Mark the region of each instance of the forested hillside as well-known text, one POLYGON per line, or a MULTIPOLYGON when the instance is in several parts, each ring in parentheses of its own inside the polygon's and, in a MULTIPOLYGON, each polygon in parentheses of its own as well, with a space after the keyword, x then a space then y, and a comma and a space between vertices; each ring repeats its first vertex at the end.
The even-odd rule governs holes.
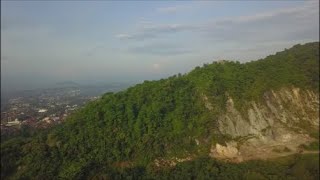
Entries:
MULTIPOLYGON (((279 92, 283 88, 298 88, 304 92, 309 92, 319 95, 319 41, 302 45, 296 45, 291 48, 259 60, 246 63, 242 63, 231 61, 220 61, 198 67, 186 74, 180 74, 156 81, 147 81, 117 93, 105 93, 100 100, 92 102, 72 115, 65 123, 56 127, 48 132, 43 132, 31 137, 19 137, 1 143, 1 178, 24 179, 74 179, 100 177, 108 179, 191 179, 195 178, 204 179, 209 179, 213 177, 221 177, 221 179, 236 179, 240 177, 244 179, 279 179, 287 177, 297 179, 306 173, 309 179, 318 178, 319 167, 312 157, 320 158, 316 155, 293 156, 289 159, 269 162, 259 161, 249 161, 238 164, 233 164, 215 160, 209 157, 212 145, 217 143, 222 144, 240 137, 233 137, 219 129, 219 120, 223 114, 228 113, 227 102, 231 97, 235 107, 243 117, 247 117, 247 110, 253 101, 263 104, 266 93, 272 91, 279 92), (181 159, 173 162, 169 159, 181 159), (298 173, 294 168, 301 169, 298 173)), ((302 123, 306 117, 301 117, 299 123, 292 125, 306 131, 310 137, 317 138, 319 125, 315 126, 311 123, 302 123)))

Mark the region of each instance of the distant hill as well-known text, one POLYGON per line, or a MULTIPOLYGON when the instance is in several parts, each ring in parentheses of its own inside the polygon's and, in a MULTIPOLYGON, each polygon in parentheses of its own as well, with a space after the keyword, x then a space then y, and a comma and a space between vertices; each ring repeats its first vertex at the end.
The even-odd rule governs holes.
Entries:
POLYGON ((180 74, 156 81, 147 81, 117 93, 105 93, 100 100, 92 102, 69 117, 66 123, 38 136, 12 139, 1 144, 1 177, 17 179, 148 179, 209 179, 213 178, 224 179, 299 179, 304 178, 315 179, 319 178, 319 168, 317 164, 319 145, 319 41, 302 45, 297 45, 263 59, 242 64, 238 62, 228 61, 221 61, 199 67, 184 75, 180 74), (279 158, 283 156, 287 157, 272 161, 260 161, 266 159, 279 158), (296 155, 304 151, 307 155, 296 155), (243 162, 238 165, 231 162, 243 162))

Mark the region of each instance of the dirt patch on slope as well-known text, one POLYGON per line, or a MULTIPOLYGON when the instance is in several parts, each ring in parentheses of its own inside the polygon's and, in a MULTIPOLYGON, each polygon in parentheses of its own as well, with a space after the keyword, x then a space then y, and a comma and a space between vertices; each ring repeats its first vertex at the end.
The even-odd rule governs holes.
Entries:
POLYGON ((225 146, 218 144, 212 146, 210 156, 214 158, 228 161, 233 162, 241 162, 250 160, 259 159, 263 160, 281 157, 283 156, 287 156, 292 154, 301 153, 301 148, 300 150, 299 145, 304 144, 308 144, 314 140, 314 139, 304 134, 284 134, 276 139, 265 139, 262 137, 257 138, 253 138, 241 143, 234 141, 230 142, 225 146))

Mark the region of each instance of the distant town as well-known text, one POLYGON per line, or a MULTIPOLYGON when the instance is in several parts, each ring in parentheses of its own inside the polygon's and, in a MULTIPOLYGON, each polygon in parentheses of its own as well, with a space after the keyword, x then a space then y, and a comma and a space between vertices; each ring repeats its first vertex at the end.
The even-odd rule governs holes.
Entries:
POLYGON ((95 87, 63 87, 47 89, 23 91, 12 96, 2 103, 1 112, 1 136, 13 134, 20 131, 21 127, 27 127, 35 129, 45 129, 64 122, 68 116, 74 111, 84 106, 87 102, 97 100, 105 92, 113 92, 118 91, 127 87, 127 84, 114 84, 105 86, 95 87))

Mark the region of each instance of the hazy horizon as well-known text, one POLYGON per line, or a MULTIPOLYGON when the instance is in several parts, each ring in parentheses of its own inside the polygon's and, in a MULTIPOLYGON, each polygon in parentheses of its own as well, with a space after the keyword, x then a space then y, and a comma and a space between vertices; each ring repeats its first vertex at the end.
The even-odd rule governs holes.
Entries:
POLYGON ((197 66, 220 59, 236 60, 242 62, 259 59, 299 43, 319 41, 319 1, 192 1, 154 1, 150 2, 132 1, 77 1, 70 2, 56 1, 1 1, 1 91, 19 90, 45 87, 62 81, 73 81, 81 84, 116 82, 136 82, 146 80, 160 79, 174 74, 187 72, 197 66))

